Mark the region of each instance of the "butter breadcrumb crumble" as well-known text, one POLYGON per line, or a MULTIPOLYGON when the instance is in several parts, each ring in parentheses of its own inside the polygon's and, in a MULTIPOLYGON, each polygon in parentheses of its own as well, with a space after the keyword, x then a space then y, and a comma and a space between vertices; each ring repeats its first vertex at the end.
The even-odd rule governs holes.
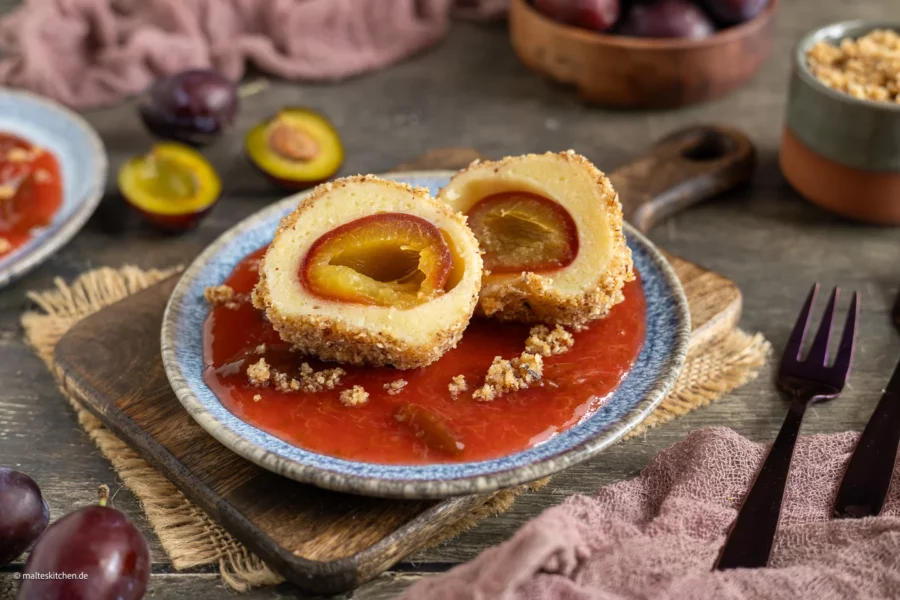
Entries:
POLYGON ((331 390, 340 385, 346 372, 343 368, 338 367, 316 371, 307 363, 300 364, 300 382, 301 390, 307 392, 318 392, 324 390, 331 390))
POLYGON ((316 371, 307 363, 302 363, 299 368, 299 377, 293 377, 287 373, 276 370, 269 365, 263 357, 248 367, 246 372, 251 384, 261 387, 267 385, 271 382, 278 391, 286 392, 297 391, 312 393, 333 389, 340 384, 346 372, 341 367, 316 371))
POLYGON ((10 200, 15 197, 19 187, 11 184, 2 184, 0 187, 0 201, 10 200))
POLYGON ((248 367, 246 372, 249 380, 254 386, 263 386, 268 384, 271 377, 272 376, 270 367, 264 358, 260 358, 257 362, 252 364, 248 367))
POLYGON ((260 394, 256 394, 253 396, 253 400, 256 402, 258 402, 262 400, 262 396, 260 394))
MULTIPOLYGON (((574 344, 574 336, 558 324, 553 330, 545 325, 536 325, 531 328, 525 343, 525 349, 519 357, 508 360, 499 356, 495 357, 486 375, 484 384, 472 394, 472 398, 481 401, 489 401, 510 392, 526 389, 533 383, 540 380, 543 375, 543 358, 568 352, 574 344)), ((464 378, 460 375, 454 378, 450 386, 450 393, 455 398, 460 392, 466 390, 464 378), (453 385, 461 377, 463 387, 455 391, 453 385)))
POLYGON ((342 391, 339 398, 341 403, 346 406, 358 406, 364 404, 368 401, 369 395, 361 385, 356 385, 351 388, 342 391))
POLYGON ((525 352, 533 354, 539 354, 545 357, 565 353, 574 345, 574 337, 559 324, 551 331, 546 325, 538 325, 531 328, 529 336, 526 340, 525 352))
POLYGON ((227 285, 219 285, 215 286, 207 286, 204 291, 204 298, 211 306, 224 306, 230 309, 234 309, 238 308, 239 304, 236 300, 235 292, 233 288, 227 285))
POLYGON ((491 401, 507 393, 527 388, 536 381, 540 380, 543 374, 543 357, 539 354, 531 354, 524 351, 519 357, 508 360, 499 356, 495 357, 486 375, 484 385, 473 393, 472 397, 479 401, 491 401))
POLYGON ((809 71, 825 85, 854 97, 867 100, 895 103, 900 103, 900 32, 884 29, 877 29, 857 39, 844 39, 837 45, 824 41, 817 42, 807 53, 806 58, 809 71))
POLYGON ((389 395, 395 395, 399 394, 402 390, 408 383, 405 379, 399 379, 386 384, 383 386, 389 395))
POLYGON ((454 400, 463 392, 468 391, 468 385, 464 375, 460 374, 453 377, 447 388, 454 400))
POLYGON ((12 243, 7 240, 6 238, 0 237, 0 254, 6 253, 12 249, 12 243))
POLYGON ((8 150, 6 154, 6 160, 13 163, 28 162, 31 160, 31 152, 30 152, 24 148, 18 147, 13 147, 8 150))

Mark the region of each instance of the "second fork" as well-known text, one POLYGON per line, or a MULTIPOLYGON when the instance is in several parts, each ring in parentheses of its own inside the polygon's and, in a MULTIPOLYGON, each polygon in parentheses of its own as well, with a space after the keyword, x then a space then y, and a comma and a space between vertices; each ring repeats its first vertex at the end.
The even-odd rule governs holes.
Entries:
POLYGON ((847 380, 852 360, 859 307, 859 295, 854 293, 833 367, 827 365, 832 328, 839 291, 835 287, 806 360, 800 358, 819 284, 815 284, 809 294, 785 348, 777 378, 778 387, 791 399, 790 409, 765 461, 745 498, 714 568, 719 570, 734 568, 757 568, 767 565, 777 529, 785 487, 788 479, 793 452, 805 411, 814 402, 831 399, 839 395, 847 380))

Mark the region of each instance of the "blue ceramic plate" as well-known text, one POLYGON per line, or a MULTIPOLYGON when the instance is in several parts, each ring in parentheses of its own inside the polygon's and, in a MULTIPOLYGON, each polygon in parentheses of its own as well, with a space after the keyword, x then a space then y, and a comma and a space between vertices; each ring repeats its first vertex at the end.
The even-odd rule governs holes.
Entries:
MULTIPOLYGON (((202 325, 209 309, 202 295, 206 286, 220 284, 244 256, 270 242, 281 218, 295 208, 302 194, 277 202, 233 227, 203 252, 183 275, 168 303, 162 326, 162 355, 168 378, 181 403, 201 426, 224 445, 254 463, 292 479, 335 490, 374 496, 413 498, 430 498, 487 492, 541 478, 590 458, 628 433, 659 404, 675 380, 685 358, 690 332, 688 305, 677 276, 658 250, 643 235, 626 225, 626 237, 642 279, 647 302, 647 339, 634 368, 604 406, 587 420, 533 448, 496 459, 475 462, 408 466, 356 462, 307 451, 247 424, 227 410, 203 382, 202 325)), ((454 174, 450 172, 436 171, 397 174, 384 176, 428 188, 435 194, 454 174)))
POLYGON ((0 131, 18 135, 52 152, 59 162, 63 180, 63 201, 51 224, 35 232, 28 242, 0 259, 0 287, 4 286, 50 257, 77 233, 95 210, 104 192, 107 170, 107 159, 104 147, 96 132, 82 117, 51 101, 30 93, 0 87, 0 131))

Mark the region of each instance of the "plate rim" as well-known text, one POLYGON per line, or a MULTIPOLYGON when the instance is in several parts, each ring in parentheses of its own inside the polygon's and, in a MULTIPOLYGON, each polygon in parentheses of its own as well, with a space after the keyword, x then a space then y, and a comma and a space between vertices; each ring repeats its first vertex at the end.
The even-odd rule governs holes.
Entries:
POLYGON ((16 249, 2 260, 13 259, 8 266, 0 268, 0 289, 5 287, 43 263, 75 237, 95 211, 104 195, 109 165, 109 161, 105 147, 98 133, 82 115, 48 98, 29 91, 0 86, 0 96, 18 97, 27 103, 38 104, 60 115, 69 121, 81 131, 88 143, 88 147, 97 162, 93 174, 93 180, 84 194, 76 200, 77 204, 68 218, 57 225, 55 230, 48 234, 47 239, 30 250, 20 253, 16 249))
MULTIPOLYGON (((371 476, 327 471, 318 466, 301 463, 274 453, 251 442, 218 420, 192 392, 176 356, 176 343, 178 307, 195 277, 231 240, 253 224, 266 219, 270 213, 283 212, 285 205, 297 202, 311 191, 306 190, 277 201, 244 218, 224 232, 203 250, 182 274, 167 302, 160 333, 162 359, 168 380, 179 401, 198 424, 215 439, 240 456, 265 469, 294 480, 339 492, 379 497, 406 499, 433 499, 490 492, 541 479, 589 459, 623 438, 657 408, 673 385, 686 360, 691 332, 690 310, 682 285, 669 261, 655 245, 629 223, 624 223, 625 234, 640 244, 660 271, 668 287, 673 290, 674 312, 676 319, 673 348, 654 383, 641 400, 602 432, 560 453, 486 475, 472 475, 440 480, 392 480, 371 476)), ((377 176, 387 178, 449 178, 458 172, 451 170, 417 170, 385 173, 377 176)))

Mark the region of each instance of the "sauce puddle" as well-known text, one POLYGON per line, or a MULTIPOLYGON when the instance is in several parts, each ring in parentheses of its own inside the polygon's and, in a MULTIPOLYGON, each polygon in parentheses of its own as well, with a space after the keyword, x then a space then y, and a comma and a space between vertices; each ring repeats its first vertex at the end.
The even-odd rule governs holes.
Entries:
POLYGON ((34 229, 50 225, 62 202, 62 180, 58 163, 55 157, 46 150, 37 148, 25 139, 0 131, 0 257, 13 251, 31 239, 34 229))
POLYGON ((221 306, 212 308, 204 324, 204 380, 225 407, 242 420, 285 441, 308 450, 349 460, 386 464, 421 464, 486 460, 514 453, 541 443, 586 419, 602 406, 635 363, 645 339, 645 299, 639 279, 625 285, 625 300, 584 332, 574 333, 575 345, 567 353, 544 358, 544 378, 529 389, 502 396, 488 403, 471 400, 471 392, 481 385, 494 356, 513 358, 522 352, 531 326, 475 319, 470 324, 458 346, 429 367, 404 371, 388 368, 341 366, 348 372, 338 388, 314 393, 280 392, 271 387, 253 387, 246 375, 246 366, 261 357, 282 368, 287 361, 297 368, 304 361, 317 370, 339 366, 287 351, 276 331, 246 299, 258 279, 257 268, 265 247, 244 258, 225 282, 244 298, 236 310, 221 306), (462 447, 460 452, 440 451, 440 444, 426 444, 421 437, 422 429, 397 421, 396 414, 409 414, 407 406, 420 407, 447 427, 462 447), (353 407, 342 406, 338 398, 340 391, 356 385, 362 385, 371 396, 365 405, 353 407), (453 401, 447 389, 452 377, 464 374, 470 388, 453 401), (389 395, 383 386, 400 378, 409 382, 398 395, 389 395), (248 356, 250 361, 235 366, 235 357, 248 356), (254 351, 261 344, 267 344, 266 352, 258 356, 254 351))

